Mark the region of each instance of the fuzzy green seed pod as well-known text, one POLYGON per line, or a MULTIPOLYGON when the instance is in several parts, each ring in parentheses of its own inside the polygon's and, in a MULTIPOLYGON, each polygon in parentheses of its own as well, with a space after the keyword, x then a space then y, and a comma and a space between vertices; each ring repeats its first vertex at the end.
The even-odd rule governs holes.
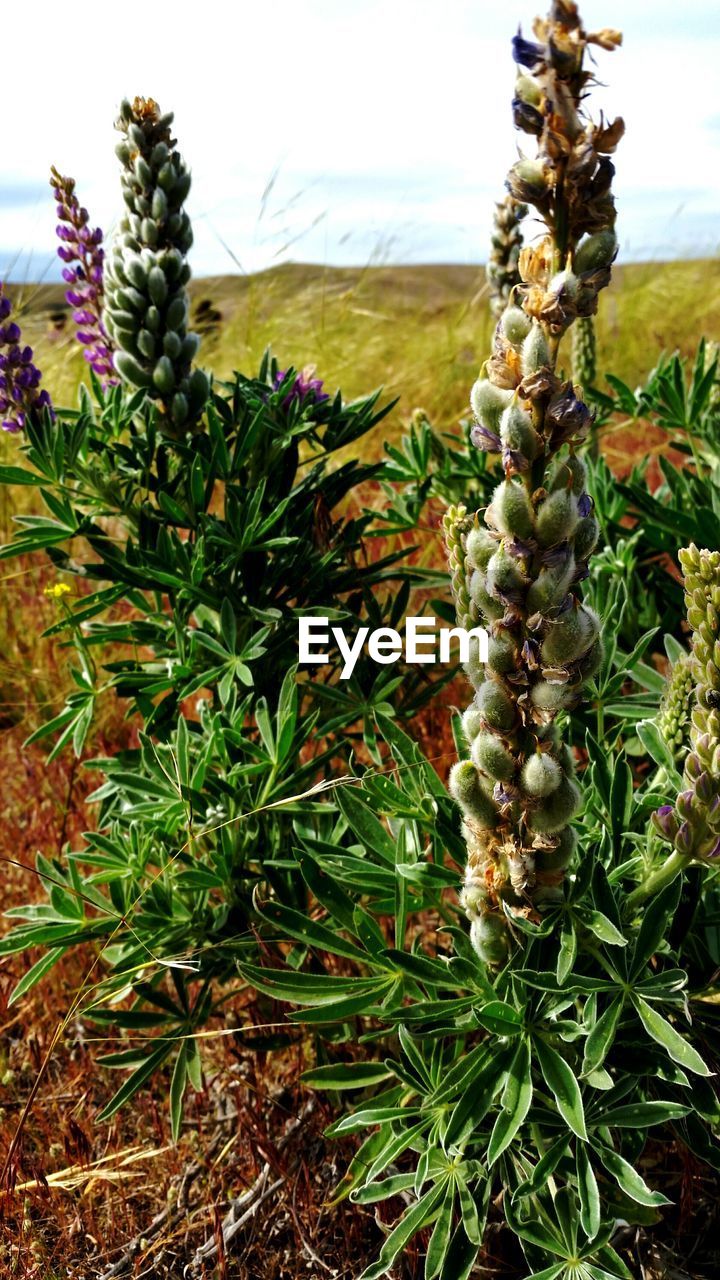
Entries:
POLYGON ((462 717, 463 732, 468 745, 471 746, 473 742, 482 729, 483 719, 481 712, 475 703, 471 703, 465 710, 462 717))
POLYGON ((520 561, 508 553, 501 543, 489 562, 486 573, 486 587, 491 596, 504 596, 520 590, 528 582, 522 568, 520 561))
POLYGON ((573 546, 576 558, 578 562, 588 559, 596 547, 600 532, 599 525, 594 516, 589 515, 579 520, 573 539, 573 546))
POLYGON ((527 596, 527 607, 530 612, 546 615, 563 604, 566 598, 576 570, 576 562, 572 550, 568 549, 558 564, 541 568, 535 581, 531 584, 527 596))
POLYGON ((482 772, 495 781, 509 782, 515 773, 515 760, 499 738, 488 732, 481 732, 475 737, 472 747, 471 755, 473 762, 482 772))
POLYGON ((508 632, 498 631, 495 633, 491 633, 488 639, 488 666, 498 674, 507 675, 517 670, 519 666, 519 651, 516 642, 508 632))
POLYGON ((472 944, 483 963, 492 966, 501 965, 507 957, 509 950, 509 938, 507 924, 498 914, 485 913, 472 920, 470 935, 472 944))
POLYGON ((572 538, 579 520, 577 498, 567 490, 558 489, 543 500, 538 510, 536 523, 537 539, 542 547, 551 547, 572 538))
POLYGON ((618 245, 616 234, 611 228, 589 236, 581 243, 575 254, 574 263, 575 271, 580 274, 593 271, 610 265, 617 253, 618 245))
POLYGON ((498 431, 501 416, 512 396, 512 392, 497 387, 486 378, 481 376, 474 384, 470 394, 470 402, 472 411, 479 423, 487 429, 493 431, 498 431))
POLYGON ((539 803, 537 808, 528 816, 528 824, 533 831, 544 834, 552 834, 560 831, 567 826, 578 813, 582 803, 582 797, 579 787, 573 779, 564 776, 555 791, 539 803))
POLYGON ((476 695, 476 702, 485 723, 493 729, 502 732, 508 732, 512 730, 516 720, 516 709, 513 700, 503 686, 495 680, 488 678, 476 695))
POLYGON ((560 614, 557 620, 553 622, 541 648, 542 660, 551 667, 559 667, 575 662, 589 652, 596 640, 599 633, 599 620, 594 612, 586 606, 574 601, 571 607, 560 614))
POLYGON ((448 783, 449 792, 468 820, 472 821, 481 828, 492 829, 495 825, 497 818, 497 810, 492 800, 482 788, 476 767, 470 760, 456 763, 453 767, 448 783))
POLYGON ((467 534, 465 541, 466 560, 470 569, 486 569, 488 563, 497 548, 497 541, 484 529, 475 525, 467 534))
POLYGON ((492 502, 487 511, 486 520, 500 532, 509 536, 525 540, 533 536, 534 526, 534 515, 527 489, 523 483, 510 479, 502 482, 495 491, 492 502))
POLYGON ((578 384, 585 390, 595 385, 597 369, 596 364, 596 350, 595 329, 592 316, 585 316, 578 319, 572 330, 572 371, 573 381, 578 384))
POLYGON ((523 376, 527 377, 538 372, 542 368, 548 366, 550 361, 550 353, 547 341, 542 326, 535 320, 530 331, 523 344, 522 353, 522 366, 523 376))
POLYGON ((502 617, 504 610, 503 605, 489 594, 486 587, 486 573, 481 570, 477 570, 470 576, 469 591, 472 602, 480 617, 486 621, 496 620, 502 617))
POLYGON ((520 346, 529 334, 531 327, 531 320, 519 306, 510 306, 502 313, 501 324, 501 329, 504 336, 509 342, 516 346, 520 346))
POLYGON ((602 638, 598 637, 588 653, 581 658, 577 663, 575 668, 576 672, 576 678, 583 684, 590 680, 596 674, 600 667, 602 662, 604 651, 602 638))
POLYGON ((500 436, 502 444, 509 450, 519 453, 529 462, 533 462, 540 450, 540 438, 533 425, 531 414, 520 403, 515 396, 503 414, 500 421, 500 436))
POLYGON ((563 776, 561 768, 557 761, 548 753, 544 752, 531 755, 523 767, 521 774, 521 785, 525 794, 533 798, 539 798, 549 796, 559 787, 563 776))
POLYGON ((560 490, 572 492, 577 498, 587 490, 587 469, 583 461, 575 453, 568 456, 558 461, 552 469, 548 488, 552 491, 560 490))
POLYGON ((552 683, 546 680, 542 680, 533 685, 531 692, 531 700, 533 705, 538 711, 555 714, 573 705, 577 699, 577 691, 567 684, 552 683))

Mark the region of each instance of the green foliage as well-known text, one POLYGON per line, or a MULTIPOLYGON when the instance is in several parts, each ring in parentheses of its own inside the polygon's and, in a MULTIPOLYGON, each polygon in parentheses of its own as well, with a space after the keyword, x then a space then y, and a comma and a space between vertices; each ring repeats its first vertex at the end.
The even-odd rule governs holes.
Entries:
MULTIPOLYGON (((388 413, 375 396, 348 404, 304 390, 294 374, 266 356, 256 378, 217 384, 204 410, 207 429, 177 441, 158 431, 157 409, 143 390, 127 398, 120 387, 83 395, 80 410, 29 426, 23 462, 0 474, 6 484, 35 484, 48 514, 18 517, 18 533, 0 555, 45 552, 62 574, 91 584, 91 591, 60 596, 61 617, 48 633, 74 651, 73 685, 63 710, 33 734, 32 741, 53 740, 50 756, 66 748, 83 753, 99 699, 116 694, 139 725, 139 744, 85 764, 100 775, 90 802, 97 806, 97 828, 60 860, 38 859, 37 871, 48 892, 48 904, 14 910, 17 925, 0 943, 3 955, 37 946, 49 948, 16 989, 14 1000, 35 984, 69 947, 94 938, 102 943, 105 974, 90 1003, 122 1028, 129 1021, 152 1030, 152 1038, 130 1054, 136 1069, 118 1094, 119 1106, 167 1059, 174 1056, 173 1121, 177 1129, 183 1088, 198 1079, 196 1033, 217 1010, 217 983, 236 976, 237 959, 256 957, 259 935, 276 957, 275 937, 297 936, 292 920, 306 921, 308 892, 321 893, 317 874, 309 891, 294 850, 293 820, 303 813, 316 840, 331 839, 325 809, 315 816, 314 795, 336 779, 357 745, 379 761, 373 715, 410 715, 431 696, 433 685, 408 670, 390 673, 361 657, 350 681, 338 680, 340 659, 331 649, 327 667, 297 672, 298 619, 318 612, 353 630, 365 620, 375 627, 400 623, 414 585, 431 585, 440 575, 411 569, 397 546, 373 556, 369 536, 380 531, 373 511, 348 500, 383 474, 383 468, 348 460, 346 451, 388 413), (273 899, 269 915, 258 907, 260 897, 273 899)), ((123 1054, 107 1065, 130 1066, 123 1054)))

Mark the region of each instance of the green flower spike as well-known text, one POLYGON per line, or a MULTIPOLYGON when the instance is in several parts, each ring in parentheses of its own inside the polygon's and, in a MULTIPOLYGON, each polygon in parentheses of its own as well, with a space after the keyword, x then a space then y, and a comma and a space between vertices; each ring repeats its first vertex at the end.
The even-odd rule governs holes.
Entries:
POLYGON ((192 230, 184 205, 192 181, 170 133, 173 114, 161 114, 155 101, 136 98, 133 103, 123 101, 116 127, 124 135, 116 150, 123 167, 121 179, 126 209, 111 247, 106 270, 104 324, 117 350, 113 362, 123 382, 146 389, 160 403, 162 428, 176 436, 192 428, 207 399, 208 379, 202 369, 192 367, 200 339, 188 330, 189 301, 187 287, 191 272, 186 258, 192 243, 192 230))
POLYGON ((690 655, 680 656, 673 665, 659 711, 657 723, 662 737, 673 753, 675 759, 681 762, 689 746, 691 718, 695 697, 695 684, 692 661, 690 655))
POLYGON ((508 195, 495 206, 490 254, 487 269, 487 280, 490 287, 490 305, 494 316, 500 317, 511 299, 512 291, 520 282, 518 263, 523 243, 522 222, 528 211, 527 206, 508 195))
POLYGON ((685 760, 682 788, 674 808, 665 805, 654 816, 655 826, 662 836, 673 843, 675 852, 668 865, 671 872, 677 861, 705 860, 720 857, 720 551, 703 550, 691 545, 679 554, 684 577, 688 621, 693 635, 690 663, 695 692, 690 728, 690 750, 685 760))

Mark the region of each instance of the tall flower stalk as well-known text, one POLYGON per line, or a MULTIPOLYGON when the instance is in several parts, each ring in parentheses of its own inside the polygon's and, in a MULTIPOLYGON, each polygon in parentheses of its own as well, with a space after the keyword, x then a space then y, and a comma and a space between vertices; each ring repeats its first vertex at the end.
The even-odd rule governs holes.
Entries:
POLYGON ((23 344, 21 328, 12 317, 12 304, 6 292, 4 283, 0 281, 0 425, 5 432, 14 434, 24 430, 30 415, 39 413, 46 408, 52 413, 52 404, 48 391, 40 387, 42 375, 34 360, 32 347, 23 344))
POLYGON ((104 256, 102 229, 90 227, 88 211, 80 204, 75 191, 75 179, 61 175, 53 165, 50 180, 56 202, 56 210, 58 218, 57 235, 59 239, 58 254, 64 265, 62 275, 68 287, 65 294, 66 300, 72 308, 77 340, 82 344, 84 357, 105 387, 117 384, 112 362, 112 348, 102 321, 104 256))
MULTIPOLYGON (((463 813, 468 857, 463 897, 476 950, 489 964, 501 962, 509 948, 508 915, 533 917, 563 898, 563 878, 576 843, 570 824, 582 804, 571 751, 562 740, 556 720, 579 702, 584 682, 596 671, 601 655, 598 617, 581 602, 579 588, 599 532, 586 489, 586 468, 576 452, 594 418, 574 384, 558 376, 560 342, 575 320, 595 313, 599 291, 608 284, 616 247, 611 154, 623 132, 622 121, 596 125, 585 116, 584 106, 593 75, 584 67, 588 44, 611 49, 621 42, 617 31, 587 34, 571 0, 555 0, 547 20, 536 22, 534 42, 516 35, 512 48, 519 71, 513 110, 517 126, 537 140, 536 155, 521 158, 510 171, 507 186, 513 199, 533 205, 547 229, 538 243, 525 246, 518 257, 520 279, 499 319, 492 353, 471 393, 476 447, 501 456, 504 474, 487 509, 466 533, 454 527, 454 541, 462 540, 464 588, 490 636, 487 667, 471 660, 466 669, 476 694, 463 719, 470 758, 455 765, 449 786, 463 813)), ((460 556, 454 546, 454 577, 460 556)))
POLYGON ((207 399, 208 379, 203 370, 192 367, 200 339, 188 329, 189 301, 187 289, 190 273, 187 255, 192 244, 192 228, 184 205, 192 183, 190 175, 171 135, 172 113, 163 114, 154 100, 123 101, 116 126, 123 137, 116 150, 122 165, 121 180, 126 211, 112 244, 107 266, 104 323, 117 350, 113 362, 122 379, 133 386, 147 389, 159 402, 162 427, 171 435, 191 428, 207 399))

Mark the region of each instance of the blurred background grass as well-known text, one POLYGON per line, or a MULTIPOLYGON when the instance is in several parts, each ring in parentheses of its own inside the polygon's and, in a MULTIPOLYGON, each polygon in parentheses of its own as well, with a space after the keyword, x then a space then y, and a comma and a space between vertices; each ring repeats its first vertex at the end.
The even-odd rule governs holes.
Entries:
MULTIPOLYGON (((400 397, 397 408, 362 447, 379 457, 384 438, 397 438, 412 409, 422 405, 437 428, 449 431, 466 411, 469 389, 489 348, 491 325, 483 267, 452 265, 376 266, 343 269, 301 264, 286 264, 255 275, 231 275, 199 279, 192 284, 193 323, 203 337, 201 361, 220 378, 235 370, 252 373, 269 345, 283 365, 314 365, 332 392, 338 387, 350 398, 384 385, 387 397, 400 397)), ((602 297, 597 322, 599 386, 606 370, 634 384, 650 370, 662 350, 691 353, 700 333, 720 338, 720 259, 625 265, 614 270, 612 285, 602 297)), ((85 367, 60 285, 25 286, 12 289, 25 340, 32 344, 55 403, 74 406, 85 367)))

